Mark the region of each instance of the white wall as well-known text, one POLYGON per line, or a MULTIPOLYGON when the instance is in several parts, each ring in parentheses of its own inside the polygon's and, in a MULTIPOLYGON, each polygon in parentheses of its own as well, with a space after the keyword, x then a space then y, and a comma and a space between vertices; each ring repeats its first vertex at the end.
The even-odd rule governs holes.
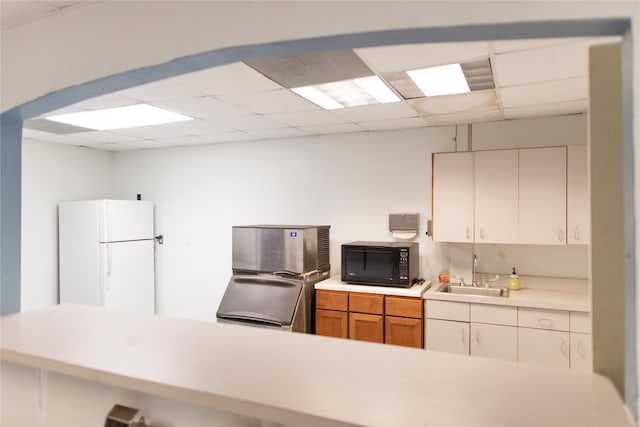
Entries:
POLYGON ((431 218, 431 152, 454 149, 455 127, 444 127, 389 132, 375 132, 248 143, 241 143, 117 153, 115 157, 115 195, 119 198, 133 198, 138 192, 147 200, 153 200, 156 208, 156 233, 165 235, 165 245, 156 245, 158 311, 163 314, 214 321, 216 311, 231 274, 231 229, 233 225, 260 224, 330 224, 332 274, 340 274, 340 244, 355 240, 392 240, 388 228, 388 213, 419 212, 422 225, 420 238, 421 275, 432 277, 442 265, 446 245, 434 243, 424 235, 426 220, 431 218))
POLYGON ((113 153, 73 146, 24 140, 22 146, 23 153, 22 174, 22 235, 21 258, 21 309, 24 311, 49 306, 58 303, 58 263, 57 206, 59 202, 64 200, 105 198, 111 196, 113 172, 112 167, 113 153))

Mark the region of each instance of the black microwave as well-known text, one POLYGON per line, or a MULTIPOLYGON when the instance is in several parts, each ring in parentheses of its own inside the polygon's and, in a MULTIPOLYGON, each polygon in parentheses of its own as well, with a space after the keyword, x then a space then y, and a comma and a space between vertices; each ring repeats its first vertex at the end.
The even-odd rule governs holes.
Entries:
POLYGON ((370 285, 379 285, 397 287, 409 287, 419 280, 419 245, 415 242, 370 242, 358 241, 341 245, 341 281, 348 283, 370 285))

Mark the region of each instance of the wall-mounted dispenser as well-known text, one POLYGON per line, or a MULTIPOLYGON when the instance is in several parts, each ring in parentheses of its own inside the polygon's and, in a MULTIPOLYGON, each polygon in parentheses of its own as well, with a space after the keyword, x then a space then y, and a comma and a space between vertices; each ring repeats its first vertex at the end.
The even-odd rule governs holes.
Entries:
POLYGON ((389 214, 389 230, 394 238, 405 239, 412 239, 416 237, 418 233, 419 214, 415 213, 400 213, 396 214, 389 214))
POLYGON ((116 404, 111 410, 107 416, 105 424, 105 427, 151 427, 151 426, 138 409, 116 404))

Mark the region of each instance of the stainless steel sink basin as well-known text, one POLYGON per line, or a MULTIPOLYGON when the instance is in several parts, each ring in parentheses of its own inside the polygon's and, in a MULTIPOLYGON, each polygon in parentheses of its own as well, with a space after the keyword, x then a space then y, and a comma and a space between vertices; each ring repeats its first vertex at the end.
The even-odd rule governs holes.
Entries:
POLYGON ((484 296, 503 297, 509 297, 509 288, 503 287, 483 287, 452 285, 447 285, 438 291, 440 292, 446 292, 459 294, 478 295, 484 296))

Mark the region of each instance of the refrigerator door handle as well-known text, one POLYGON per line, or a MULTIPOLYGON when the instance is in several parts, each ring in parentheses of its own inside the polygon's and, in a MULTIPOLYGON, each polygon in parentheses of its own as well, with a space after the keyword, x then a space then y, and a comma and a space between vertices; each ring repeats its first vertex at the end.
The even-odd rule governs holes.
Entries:
POLYGON ((112 259, 111 244, 107 244, 106 247, 107 253, 106 284, 106 290, 109 291, 110 287, 110 279, 112 271, 112 259))

